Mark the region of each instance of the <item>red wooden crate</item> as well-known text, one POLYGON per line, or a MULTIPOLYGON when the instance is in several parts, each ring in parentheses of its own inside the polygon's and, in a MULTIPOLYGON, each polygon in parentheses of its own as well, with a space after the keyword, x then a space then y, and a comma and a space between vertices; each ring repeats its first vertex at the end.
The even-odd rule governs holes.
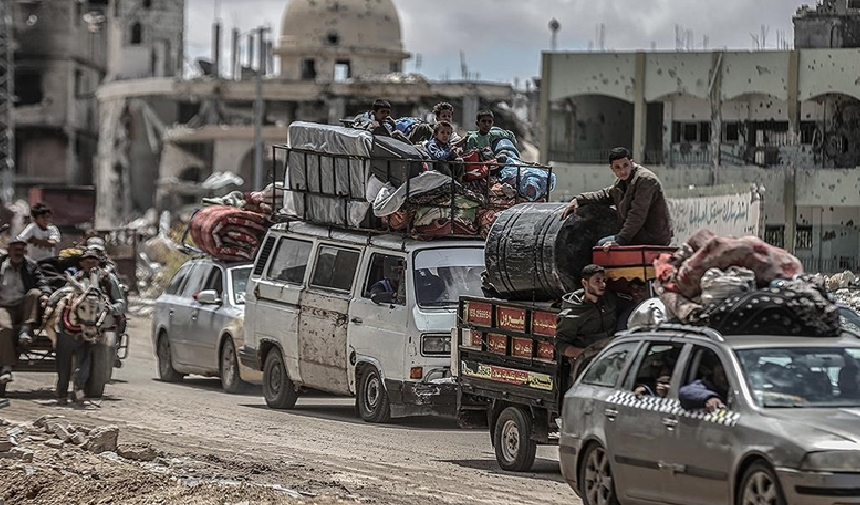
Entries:
POLYGON ((512 338, 511 353, 512 356, 529 358, 533 357, 534 341, 529 338, 512 338))
POLYGON ((496 327, 500 329, 521 332, 525 332, 526 328, 526 309, 500 306, 496 306, 496 327))
POLYGON ((465 316, 466 322, 472 324, 480 326, 490 327, 492 322, 492 304, 473 302, 471 301, 466 303, 466 314, 465 316))
POLYGON ((606 267, 641 266, 652 266, 655 260, 662 254, 675 252, 677 248, 666 246, 616 246, 607 251, 600 247, 594 247, 592 260, 594 264, 606 267))
POLYGON ((556 333, 557 315, 553 313, 548 312, 534 311, 532 315, 532 327, 531 332, 538 335, 554 337, 556 333))
POLYGON ((503 355, 507 353, 507 337, 503 335, 489 334, 487 340, 487 346, 489 351, 499 354, 503 354, 503 355))
POLYGON ((536 358, 551 361, 555 359, 555 347, 552 343, 548 342, 542 342, 538 344, 538 348, 536 358))

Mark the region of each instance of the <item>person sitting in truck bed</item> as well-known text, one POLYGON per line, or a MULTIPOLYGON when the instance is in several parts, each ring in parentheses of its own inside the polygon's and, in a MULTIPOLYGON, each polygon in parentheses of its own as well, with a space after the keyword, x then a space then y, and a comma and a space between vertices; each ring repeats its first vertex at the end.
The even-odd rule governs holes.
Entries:
POLYGON ((392 137, 405 142, 410 143, 404 134, 397 129, 395 120, 391 116, 391 105, 388 100, 378 99, 373 102, 371 110, 357 116, 354 121, 353 127, 359 129, 368 130, 374 135, 392 137))
POLYGON ((502 129, 495 126, 493 112, 487 109, 478 111, 475 124, 479 127, 477 131, 470 131, 466 134, 463 148, 465 152, 474 149, 481 150, 487 148, 492 150, 497 142, 502 139, 506 139, 510 140, 514 147, 518 147, 515 135, 511 131, 502 129))
POLYGON ((623 246, 632 245, 650 245, 665 246, 669 245, 673 236, 668 204, 663 192, 662 185, 656 174, 634 162, 627 148, 620 147, 611 150, 609 158, 610 167, 617 178, 612 186, 597 191, 583 193, 575 197, 562 212, 562 220, 575 213, 579 206, 593 204, 614 205, 617 210, 620 232, 616 235, 605 237, 596 244, 607 249, 615 245, 623 246))
POLYGON ((576 358, 590 345, 612 337, 616 330, 619 307, 622 311, 631 302, 628 298, 606 291, 605 267, 592 264, 587 266, 582 270, 581 277, 582 289, 563 297, 563 309, 559 314, 557 320, 557 350, 559 354, 571 358, 576 358))

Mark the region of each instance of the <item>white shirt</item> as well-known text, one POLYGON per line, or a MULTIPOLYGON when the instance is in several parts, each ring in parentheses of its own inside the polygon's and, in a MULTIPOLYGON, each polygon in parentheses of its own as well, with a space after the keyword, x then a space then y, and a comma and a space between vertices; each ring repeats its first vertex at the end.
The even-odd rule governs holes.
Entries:
POLYGON ((28 243, 28 256, 35 261, 39 261, 51 257, 56 256, 56 247, 44 247, 33 244, 29 244, 29 239, 34 238, 41 240, 50 240, 59 243, 61 236, 58 229, 55 225, 49 225, 44 231, 35 223, 30 223, 18 237, 18 239, 28 243))

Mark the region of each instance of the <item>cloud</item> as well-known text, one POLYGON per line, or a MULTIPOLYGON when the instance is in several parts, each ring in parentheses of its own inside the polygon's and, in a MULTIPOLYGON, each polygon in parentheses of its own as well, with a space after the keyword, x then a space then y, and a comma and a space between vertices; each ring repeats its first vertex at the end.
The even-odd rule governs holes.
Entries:
MULTIPOLYGON (((783 0, 645 0, 480 0, 394 0, 400 12, 405 49, 414 55, 421 55, 421 72, 434 79, 447 73, 453 78, 460 78, 460 50, 464 52, 469 69, 486 79, 508 81, 515 77, 528 78, 539 74, 540 52, 550 47, 549 21, 555 16, 561 24, 557 46, 562 50, 587 50, 596 37, 596 26, 605 25, 605 46, 617 50, 649 49, 653 43, 657 48, 675 50, 677 25, 692 32, 694 48, 702 49, 704 35, 709 37, 708 48, 751 49, 753 42, 750 34, 761 34, 762 25, 769 27, 766 43, 768 48, 776 48, 777 31, 784 33, 790 43, 792 39, 791 18, 799 4, 783 0)), ((229 30, 235 25, 245 32, 260 24, 270 24, 276 37, 280 35, 280 20, 287 2, 283 0, 221 0, 221 15, 225 28, 224 46, 229 50, 229 30)), ((187 0, 187 41, 191 57, 209 54, 215 0, 187 0)), ((415 71, 417 61, 415 57, 406 64, 406 71, 415 71)))

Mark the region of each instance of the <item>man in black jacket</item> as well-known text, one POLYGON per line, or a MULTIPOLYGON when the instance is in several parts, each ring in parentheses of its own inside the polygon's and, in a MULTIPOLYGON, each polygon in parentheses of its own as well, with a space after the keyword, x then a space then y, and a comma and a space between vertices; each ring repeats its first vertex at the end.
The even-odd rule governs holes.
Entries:
POLYGON ((25 257, 26 243, 15 238, 8 246, 7 254, 0 257, 0 384, 4 384, 12 381, 12 368, 17 362, 16 339, 26 345, 32 342, 34 325, 37 321, 39 304, 46 302, 50 293, 50 289, 37 263, 25 257))

